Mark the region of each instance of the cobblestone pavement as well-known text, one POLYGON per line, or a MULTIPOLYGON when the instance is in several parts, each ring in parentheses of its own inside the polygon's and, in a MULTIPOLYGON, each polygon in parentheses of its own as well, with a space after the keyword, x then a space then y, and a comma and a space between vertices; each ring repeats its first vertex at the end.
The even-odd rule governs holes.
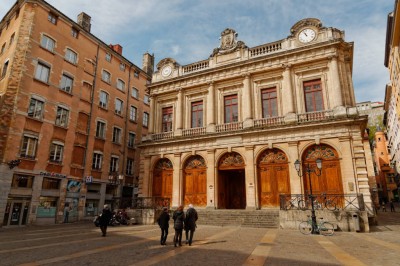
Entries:
POLYGON ((100 229, 89 223, 69 224, 46 226, 31 226, 23 228, 4 228, 0 230, 0 265, 153 265, 307 265, 400 265, 400 213, 388 213, 379 213, 379 225, 373 228, 373 233, 363 233, 335 232, 334 236, 327 237, 316 235, 302 235, 298 230, 285 230, 258 228, 234 227, 229 226, 223 227, 199 225, 196 232, 192 246, 184 245, 175 249, 172 242, 173 234, 171 227, 166 246, 160 246, 159 241, 160 229, 155 225, 141 225, 109 227, 107 237, 101 237, 100 229))

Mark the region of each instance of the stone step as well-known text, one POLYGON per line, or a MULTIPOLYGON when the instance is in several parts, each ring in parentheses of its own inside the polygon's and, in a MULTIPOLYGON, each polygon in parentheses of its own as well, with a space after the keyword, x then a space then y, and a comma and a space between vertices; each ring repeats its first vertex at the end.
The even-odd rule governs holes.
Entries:
POLYGON ((218 210, 197 209, 198 214, 199 218, 197 224, 225 226, 232 225, 248 227, 275 228, 279 228, 279 210, 275 209, 263 210, 218 210))

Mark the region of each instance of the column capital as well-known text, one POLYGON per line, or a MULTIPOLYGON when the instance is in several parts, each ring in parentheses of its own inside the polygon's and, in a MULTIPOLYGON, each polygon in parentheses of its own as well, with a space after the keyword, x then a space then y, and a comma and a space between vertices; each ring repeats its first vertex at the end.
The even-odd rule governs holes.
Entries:
POLYGON ((285 70, 287 71, 291 69, 292 67, 292 65, 290 64, 282 64, 281 67, 285 70))
POLYGON ((332 56, 328 56, 328 60, 331 61, 337 61, 338 59, 338 55, 330 55, 332 56))
POLYGON ((251 74, 249 73, 244 74, 240 75, 245 79, 247 78, 247 79, 251 77, 251 74))

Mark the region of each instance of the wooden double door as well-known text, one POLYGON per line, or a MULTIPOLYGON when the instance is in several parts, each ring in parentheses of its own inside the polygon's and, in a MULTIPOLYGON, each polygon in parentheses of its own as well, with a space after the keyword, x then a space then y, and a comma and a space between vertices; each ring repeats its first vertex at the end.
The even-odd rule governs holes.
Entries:
POLYGON ((172 194, 173 174, 173 170, 172 163, 167 159, 161 159, 156 165, 153 172, 153 182, 152 193, 153 197, 160 197, 172 199, 172 194))
POLYGON ((220 170, 218 173, 218 209, 245 209, 246 207, 245 177, 244 169, 239 170, 220 170))
POLYGON ((289 172, 287 163, 280 163, 276 164, 273 163, 269 164, 263 164, 259 166, 259 176, 258 180, 259 192, 259 203, 261 207, 279 207, 279 194, 290 194, 290 183, 289 172))

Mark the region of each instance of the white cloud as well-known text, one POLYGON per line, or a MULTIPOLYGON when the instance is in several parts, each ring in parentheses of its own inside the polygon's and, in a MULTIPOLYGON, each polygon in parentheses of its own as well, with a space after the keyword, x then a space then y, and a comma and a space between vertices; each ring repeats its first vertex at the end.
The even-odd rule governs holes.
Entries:
MULTIPOLYGON (((393 1, 359 0, 337 0, 333 1, 319 0, 206 0, 199 1, 193 0, 116 0, 112 1, 104 0, 89 1, 77 0, 62 1, 56 0, 46 0, 59 10, 74 20, 79 13, 83 11, 92 16, 92 33, 107 43, 120 43, 124 48, 124 55, 138 65, 141 65, 141 57, 144 52, 154 53, 156 57, 156 63, 163 58, 172 57, 182 64, 187 64, 197 61, 206 59, 219 44, 218 39, 222 30, 229 27, 235 29, 239 35, 239 39, 245 42, 250 47, 285 38, 290 34, 290 28, 299 20, 308 17, 320 18, 324 26, 338 28, 346 31, 346 41, 354 41, 355 45, 353 78, 357 101, 378 100, 382 101, 384 86, 389 80, 387 69, 383 67, 386 26, 386 16, 393 8, 393 1)), ((1 18, 15 2, 14 0, 1 0, 0 11, 1 18)))

